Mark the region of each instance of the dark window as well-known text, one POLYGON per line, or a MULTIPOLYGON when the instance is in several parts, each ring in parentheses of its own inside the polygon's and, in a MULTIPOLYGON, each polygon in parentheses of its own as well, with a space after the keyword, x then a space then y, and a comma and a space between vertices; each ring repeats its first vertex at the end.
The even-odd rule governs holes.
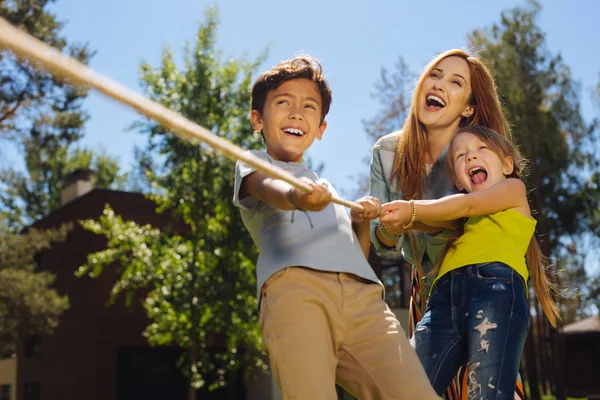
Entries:
POLYGON ((41 396, 40 391, 41 393, 41 386, 39 382, 26 382, 25 385, 25 400, 40 400, 41 396))
POLYGON ((42 266, 42 254, 41 252, 37 252, 34 257, 34 259, 36 267, 36 271, 40 271, 42 266))
POLYGON ((185 398, 188 391, 188 386, 185 378, 177 366, 178 360, 181 355, 181 350, 175 348, 123 347, 117 349, 117 400, 155 400, 185 398))
POLYGON ((0 400, 11 400, 11 385, 9 384, 2 384, 4 385, 0 385, 0 400))
POLYGON ((40 355, 41 354, 40 347, 40 337, 37 335, 28 335, 25 340, 25 357, 35 357, 40 355))

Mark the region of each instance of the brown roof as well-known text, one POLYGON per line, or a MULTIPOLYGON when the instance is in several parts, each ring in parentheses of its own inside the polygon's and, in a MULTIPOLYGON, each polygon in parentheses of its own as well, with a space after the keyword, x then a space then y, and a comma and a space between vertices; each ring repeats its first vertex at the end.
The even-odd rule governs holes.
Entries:
POLYGON ((562 332, 569 334, 569 333, 592 332, 600 332, 600 316, 594 316, 570 324, 563 327, 562 332))

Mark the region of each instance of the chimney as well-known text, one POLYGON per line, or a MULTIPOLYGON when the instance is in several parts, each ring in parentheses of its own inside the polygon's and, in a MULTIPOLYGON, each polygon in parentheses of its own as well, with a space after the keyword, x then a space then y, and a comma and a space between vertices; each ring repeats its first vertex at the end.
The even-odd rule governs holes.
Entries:
POLYGON ((61 205, 64 205, 87 193, 92 190, 92 184, 91 179, 93 175, 93 171, 89 169, 78 169, 64 177, 62 182, 61 205))

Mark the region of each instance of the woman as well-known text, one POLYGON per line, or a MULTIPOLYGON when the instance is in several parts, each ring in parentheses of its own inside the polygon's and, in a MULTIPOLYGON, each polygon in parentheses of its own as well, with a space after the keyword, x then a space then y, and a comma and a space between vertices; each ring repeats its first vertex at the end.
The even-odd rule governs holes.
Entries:
MULTIPOLYGON (((511 140, 511 132, 500 103, 492 75, 481 60, 461 50, 453 49, 438 55, 426 66, 418 81, 413 97, 409 114, 402 129, 382 137, 374 146, 371 164, 371 195, 380 199, 382 203, 403 199, 437 199, 457 192, 452 181, 446 173, 446 156, 448 143, 457 129, 467 125, 484 125, 511 140)), ((372 224, 371 239, 373 246, 378 253, 402 250, 405 258, 413 265, 409 322, 409 331, 411 336, 424 311, 431 282, 427 277, 444 249, 449 238, 451 226, 447 221, 428 225, 416 223, 410 227, 405 227, 400 219, 384 218, 384 222, 372 224)), ((445 394, 447 399, 460 399, 460 390, 466 377, 464 368, 445 394)), ((516 395, 522 398, 522 388, 518 382, 516 395)))

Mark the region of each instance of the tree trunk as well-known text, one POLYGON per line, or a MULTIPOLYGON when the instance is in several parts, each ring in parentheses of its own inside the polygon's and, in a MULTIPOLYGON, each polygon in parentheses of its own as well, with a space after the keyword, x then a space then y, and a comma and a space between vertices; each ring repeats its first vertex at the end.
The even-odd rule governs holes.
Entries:
MULTIPOLYGON (((196 357, 196 349, 195 340, 189 350, 190 364, 191 365, 195 365, 197 360, 196 357)), ((197 391, 192 385, 190 380, 190 382, 188 386, 189 393, 188 391, 188 400, 197 400, 197 391)))
POLYGON ((537 349, 536 353, 540 364, 539 376, 543 394, 549 394, 548 385, 547 369, 549 361, 547 357, 547 344, 545 332, 545 323, 543 313, 537 296, 534 296, 534 307, 536 315, 535 323, 536 325, 536 337, 535 344, 537 349))
POLYGON ((555 393, 556 400, 566 400, 565 381, 565 375, 563 371, 564 356, 563 339, 560 335, 554 335, 553 340, 555 358, 553 364, 556 378, 555 383, 555 393))
POLYGON ((526 363, 527 374, 529 387, 530 397, 531 400, 540 400, 539 383, 538 379, 537 364, 537 360, 535 352, 535 338, 533 333, 533 329, 529 329, 527 340, 525 345, 526 363))

